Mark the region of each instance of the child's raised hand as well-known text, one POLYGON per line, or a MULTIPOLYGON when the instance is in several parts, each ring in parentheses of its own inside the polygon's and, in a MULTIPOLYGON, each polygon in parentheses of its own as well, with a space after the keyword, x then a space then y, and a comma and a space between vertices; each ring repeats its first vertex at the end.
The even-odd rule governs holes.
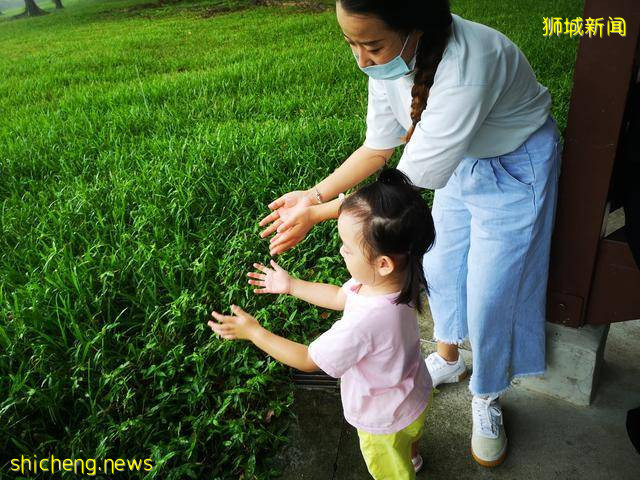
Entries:
POLYGON ((254 263, 253 266, 265 273, 260 273, 248 272, 248 276, 258 280, 249 280, 248 283, 254 285, 259 286, 264 288, 254 290, 255 293, 289 294, 291 289, 291 278, 288 273, 283 269, 273 260, 269 261, 274 269, 271 269, 259 263, 254 263))
POLYGON ((253 335, 260 327, 259 321, 236 305, 232 305, 230 310, 237 315, 232 316, 223 315, 215 311, 210 315, 220 323, 213 322, 212 320, 208 321, 208 326, 219 336, 225 339, 242 339, 251 340, 253 335))

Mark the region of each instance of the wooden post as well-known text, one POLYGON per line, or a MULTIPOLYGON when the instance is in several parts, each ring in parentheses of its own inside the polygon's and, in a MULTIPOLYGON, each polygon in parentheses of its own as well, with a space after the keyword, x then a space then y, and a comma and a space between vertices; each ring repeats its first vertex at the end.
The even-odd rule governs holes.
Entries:
POLYGON ((581 36, 574 74, 574 82, 566 131, 555 228, 552 242, 547 315, 549 321, 575 327, 590 323, 603 323, 640 318, 640 272, 633 261, 628 244, 620 237, 608 239, 602 237, 608 211, 608 199, 614 164, 616 160, 623 131, 624 119, 631 109, 637 109, 639 105, 628 105, 630 88, 636 77, 640 15, 640 2, 636 0, 585 0, 583 19, 604 19, 603 35, 590 38, 586 35, 581 36), (626 24, 626 37, 617 33, 607 34, 607 23, 611 17, 622 17, 626 24))

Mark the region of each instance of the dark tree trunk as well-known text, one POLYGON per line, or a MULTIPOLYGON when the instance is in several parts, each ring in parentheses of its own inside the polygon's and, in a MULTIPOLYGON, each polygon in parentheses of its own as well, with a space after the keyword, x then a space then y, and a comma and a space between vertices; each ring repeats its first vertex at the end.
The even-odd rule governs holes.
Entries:
POLYGON ((53 0, 54 3, 56 7, 56 9, 60 9, 64 8, 62 4, 61 0, 53 0))
POLYGON ((35 0, 25 0, 25 5, 26 9, 23 13, 19 15, 19 17, 28 16, 36 16, 43 15, 48 13, 40 8, 35 2, 35 0))

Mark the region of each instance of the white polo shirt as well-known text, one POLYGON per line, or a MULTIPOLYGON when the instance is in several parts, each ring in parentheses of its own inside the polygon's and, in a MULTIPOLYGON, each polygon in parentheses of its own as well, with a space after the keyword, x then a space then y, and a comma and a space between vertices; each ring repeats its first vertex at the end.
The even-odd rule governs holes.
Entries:
MULTIPOLYGON (((453 14, 452 33, 437 69, 426 107, 409 142, 405 147, 397 168, 407 174, 414 184, 424 188, 437 189, 445 186, 449 178, 464 156, 479 158, 495 157, 515 150, 534 132, 545 123, 550 111, 551 98, 547 88, 538 83, 530 65, 521 50, 503 34, 487 26, 466 20, 453 14)), ((410 116, 411 92, 414 77, 413 73, 395 80, 377 80, 370 78, 365 146, 374 149, 387 149, 402 145, 404 136, 413 123, 410 116)))

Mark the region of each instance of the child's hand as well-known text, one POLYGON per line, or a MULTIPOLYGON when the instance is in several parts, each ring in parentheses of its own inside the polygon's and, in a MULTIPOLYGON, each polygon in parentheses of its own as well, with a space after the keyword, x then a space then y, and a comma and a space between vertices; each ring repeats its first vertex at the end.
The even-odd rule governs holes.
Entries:
POLYGON ((249 271, 248 276, 260 280, 249 280, 248 283, 254 285, 260 286, 265 288, 258 290, 254 290, 255 293, 289 294, 291 290, 291 278, 288 273, 283 269, 273 260, 269 261, 274 268, 273 270, 259 263, 254 263, 253 266, 258 269, 266 273, 263 274, 250 272, 249 271))
POLYGON ((231 316, 223 315, 213 310, 212 315, 219 323, 212 321, 208 321, 208 324, 215 333, 225 339, 242 339, 251 340, 253 334, 257 332, 260 327, 259 321, 236 305, 232 305, 231 310, 238 316, 231 316))

